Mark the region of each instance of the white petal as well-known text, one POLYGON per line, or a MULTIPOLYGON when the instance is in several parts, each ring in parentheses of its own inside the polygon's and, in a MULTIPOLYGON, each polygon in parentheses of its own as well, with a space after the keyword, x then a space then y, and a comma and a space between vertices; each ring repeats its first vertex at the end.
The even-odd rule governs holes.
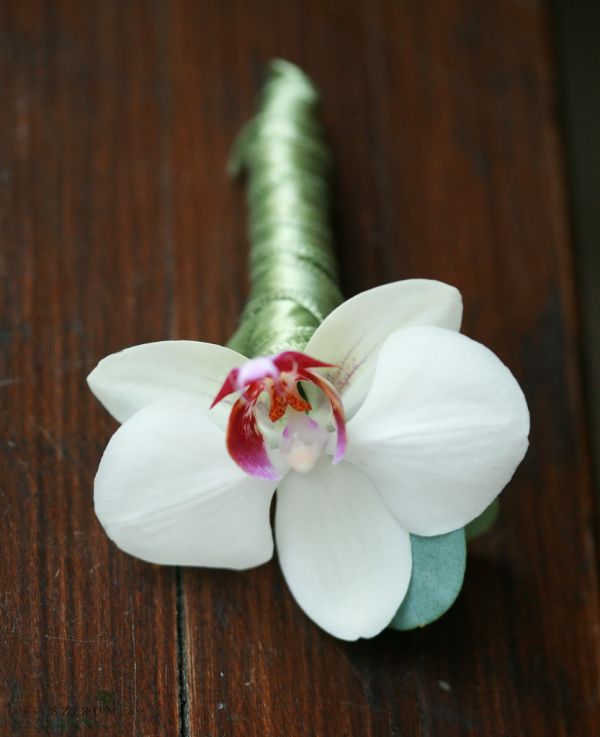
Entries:
MULTIPOLYGON (((123 422, 143 407, 158 399, 166 397, 184 397, 199 400, 207 410, 230 370, 248 361, 241 354, 219 345, 193 341, 164 341, 134 346, 104 358, 88 377, 89 387, 106 408, 118 421, 123 422)), ((231 406, 231 400, 225 402, 213 409, 210 415, 221 427, 225 427, 231 406)))
POLYGON ((113 436, 102 458, 95 482, 95 500, 96 512, 107 533, 123 550, 147 561, 164 564, 208 566, 244 569, 263 563, 272 557, 273 542, 269 521, 269 508, 275 484, 251 477, 240 470, 227 454, 224 433, 209 420, 201 402, 174 400, 158 400, 141 410, 124 423, 113 436))
MULTIPOLYGON (((342 395, 347 420, 352 417, 366 396, 371 383, 379 351, 383 343, 392 332, 404 327, 418 325, 430 325, 456 330, 460 329, 462 314, 462 301, 459 291, 453 287, 438 281, 422 279, 413 279, 387 284, 361 293, 342 304, 327 317, 312 336, 305 350, 308 355, 340 367, 327 375, 342 395)), ((316 397, 312 394, 309 399, 314 402, 316 397)))
POLYGON ((507 367, 489 350, 477 342, 452 331, 431 327, 415 327, 398 331, 389 337, 381 350, 372 387, 363 404, 348 426, 348 459, 365 469, 375 482, 389 507, 405 529, 419 535, 438 535, 461 527, 479 515, 507 484, 525 453, 528 444, 529 414, 523 393, 507 367))
POLYGON ((390 515, 369 478, 360 470, 347 463, 332 466, 330 459, 324 458, 311 473, 304 475, 291 472, 279 485, 276 512, 276 536, 280 563, 289 588, 300 606, 319 626, 334 636, 348 640, 374 636, 389 624, 405 596, 411 573, 411 554, 410 537, 390 515))

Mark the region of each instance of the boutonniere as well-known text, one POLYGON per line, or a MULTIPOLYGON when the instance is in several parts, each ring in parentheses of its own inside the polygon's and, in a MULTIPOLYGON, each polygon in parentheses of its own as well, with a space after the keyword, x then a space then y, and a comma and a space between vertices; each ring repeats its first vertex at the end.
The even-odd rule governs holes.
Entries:
POLYGON ((465 526, 485 513, 512 476, 528 446, 529 416, 525 398, 511 372, 489 349, 459 333, 463 305, 457 289, 437 281, 414 279, 383 285, 343 301, 339 289, 328 216, 330 156, 315 113, 319 98, 311 82, 292 64, 274 61, 257 114, 238 139, 232 169, 246 172, 249 189, 252 293, 238 329, 228 347, 193 341, 166 341, 132 347, 103 359, 88 378, 92 391, 121 425, 108 444, 95 481, 95 510, 108 535, 125 551, 153 563, 245 569, 267 562, 274 552, 269 510, 276 496, 275 533, 279 561, 290 591, 305 613, 327 632, 347 640, 374 636, 388 626, 406 630, 435 620, 452 604, 461 587, 465 568, 465 526))

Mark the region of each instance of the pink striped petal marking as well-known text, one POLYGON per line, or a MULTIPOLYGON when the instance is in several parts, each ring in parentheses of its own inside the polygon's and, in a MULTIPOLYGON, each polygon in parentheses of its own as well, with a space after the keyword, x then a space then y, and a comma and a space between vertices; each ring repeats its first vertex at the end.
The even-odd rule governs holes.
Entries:
POLYGON ((259 430, 256 418, 255 405, 264 388, 260 384, 246 390, 233 406, 229 419, 226 437, 227 447, 232 459, 245 471, 249 474, 256 477, 271 480, 276 480, 280 477, 271 462, 267 453, 264 438, 259 430))

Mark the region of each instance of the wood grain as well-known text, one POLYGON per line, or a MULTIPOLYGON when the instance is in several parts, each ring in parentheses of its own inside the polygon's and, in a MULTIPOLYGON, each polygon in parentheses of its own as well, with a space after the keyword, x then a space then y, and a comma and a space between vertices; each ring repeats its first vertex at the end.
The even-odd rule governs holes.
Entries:
POLYGON ((102 2, 8 0, 0 6, 0 213, 1 261, 0 384, 3 424, 0 460, 0 736, 34 734, 212 737, 516 737, 587 737, 599 732, 600 620, 590 470, 578 364, 578 327, 548 8, 540 2, 337 0, 273 1, 109 0, 102 2), (341 643, 319 631, 293 603, 275 561, 247 573, 159 568, 129 558, 109 543, 93 515, 92 480, 103 448, 115 426, 85 388, 85 376, 102 356, 128 345, 171 337, 223 342, 233 330, 247 290, 244 195, 223 174, 232 138, 252 112, 262 68, 275 55, 302 64, 323 91, 325 123, 337 160, 337 217, 344 290, 348 295, 390 280, 421 275, 454 283, 465 295, 465 332, 488 345, 510 366, 525 389, 532 412, 532 448, 504 497, 501 519, 494 531, 471 548, 464 593, 445 619, 419 632, 385 634, 371 641, 341 643))
POLYGON ((163 199, 160 176, 163 133, 158 85, 165 62, 159 51, 157 20, 141 5, 107 4, 20 2, 1 5, 2 116, 2 404, 1 507, 2 533, 0 735, 51 734, 178 735, 179 727, 175 571, 143 564, 116 551, 95 520, 91 492, 95 466, 115 425, 86 389, 85 376, 101 356, 132 343, 163 337, 167 329, 169 290, 164 268, 163 199))

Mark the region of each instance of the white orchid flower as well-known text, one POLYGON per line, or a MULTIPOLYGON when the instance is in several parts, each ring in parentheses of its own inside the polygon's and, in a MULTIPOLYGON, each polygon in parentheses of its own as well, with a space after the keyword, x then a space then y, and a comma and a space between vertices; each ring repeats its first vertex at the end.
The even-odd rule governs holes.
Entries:
POLYGON ((411 576, 411 535, 434 536, 461 528, 480 514, 507 484, 526 451, 530 419, 525 399, 513 375, 490 350, 459 333, 462 311, 460 294, 454 288, 436 281, 407 280, 369 290, 340 305, 317 329, 302 355, 292 352, 251 360, 223 346, 191 341, 168 341, 136 346, 105 358, 89 376, 91 390, 122 425, 111 439, 101 461, 95 483, 95 511, 110 537, 126 552, 153 563, 246 569, 269 561, 274 550, 268 512, 277 486, 275 529, 280 565, 292 594, 305 613, 327 632, 346 640, 375 636, 390 623, 406 594, 411 576))

